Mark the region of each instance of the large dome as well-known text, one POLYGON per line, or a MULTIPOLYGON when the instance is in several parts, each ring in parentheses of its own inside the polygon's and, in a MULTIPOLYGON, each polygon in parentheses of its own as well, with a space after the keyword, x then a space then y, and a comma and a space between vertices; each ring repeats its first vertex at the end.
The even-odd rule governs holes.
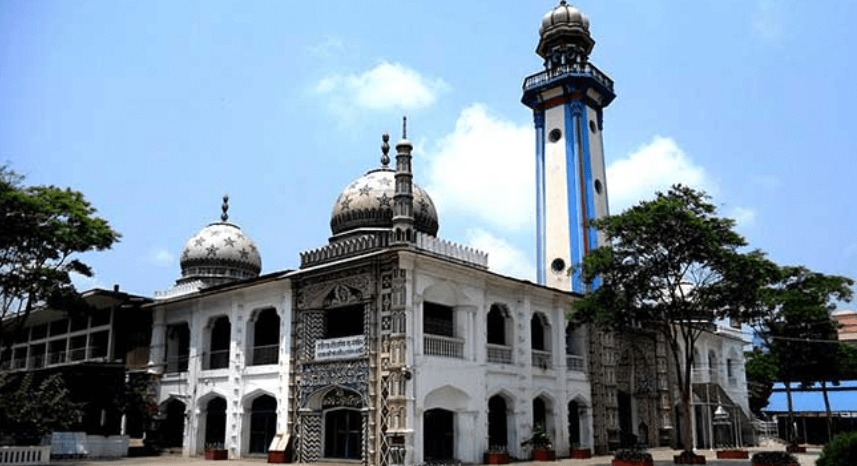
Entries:
POLYGON ((574 44, 575 54, 586 58, 592 50, 595 42, 591 37, 589 32, 590 24, 588 17, 573 6, 567 4, 566 0, 561 0, 559 5, 543 16, 539 31, 540 39, 536 51, 541 56, 547 59, 549 55, 557 53, 556 47, 574 44))
MULTIPOLYGON (((342 191, 334 205, 330 224, 332 233, 336 235, 360 228, 377 228, 390 229, 392 225, 392 212, 395 183, 395 170, 388 168, 380 168, 370 171, 351 183, 342 191)), ((437 213, 434 204, 426 192, 414 182, 413 189, 414 223, 416 231, 436 236, 439 226, 437 213)))
POLYGON ((178 282, 189 282, 197 279, 215 284, 233 280, 256 277, 261 271, 261 257, 254 243, 237 225, 227 222, 228 197, 224 197, 224 211, 221 222, 211 223, 187 241, 182 252, 180 262, 182 277, 178 282))

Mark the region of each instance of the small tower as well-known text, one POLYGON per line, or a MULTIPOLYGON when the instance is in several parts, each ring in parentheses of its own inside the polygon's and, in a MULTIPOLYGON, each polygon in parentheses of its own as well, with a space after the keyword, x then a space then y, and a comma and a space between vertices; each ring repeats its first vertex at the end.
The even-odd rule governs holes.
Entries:
POLYGON ((536 175, 538 284, 582 293, 587 291, 577 267, 587 253, 605 240, 588 221, 608 215, 608 208, 602 133, 602 111, 615 98, 612 79, 587 61, 595 42, 589 34, 589 19, 564 1, 543 17, 536 53, 544 59, 544 70, 524 79, 522 102, 533 110, 536 134, 536 175))
POLYGON ((407 119, 403 116, 403 125, 402 138, 397 144, 395 184, 393 215, 393 241, 397 243, 410 243, 415 241, 414 222, 413 187, 411 161, 412 144, 407 140, 407 119))

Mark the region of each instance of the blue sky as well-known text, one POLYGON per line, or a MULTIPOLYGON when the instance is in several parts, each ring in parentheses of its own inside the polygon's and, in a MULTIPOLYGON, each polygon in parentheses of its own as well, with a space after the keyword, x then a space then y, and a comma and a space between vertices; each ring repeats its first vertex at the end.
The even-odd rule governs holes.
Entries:
MULTIPOLYGON (((326 244, 332 206, 343 186, 379 164, 381 132, 388 130, 398 140, 402 114, 409 115, 409 137, 415 144, 414 179, 430 192, 440 213, 440 237, 486 249, 492 269, 534 281, 534 184, 532 115, 520 101, 522 78, 543 68, 535 53, 541 17, 557 4, 553 1, 315 2, 255 1, 0 1, 0 157, 33 184, 52 184, 80 190, 124 237, 111 251, 86 256, 98 275, 79 282, 82 287, 119 285, 125 290, 146 295, 168 288, 179 275, 178 258, 187 239, 218 216, 223 193, 231 195, 230 218, 258 243, 265 273, 299 266, 299 252, 326 244)), ((708 190, 722 215, 735 217, 749 242, 783 264, 802 264, 819 271, 857 277, 857 230, 854 91, 857 2, 828 0, 819 2, 719 0, 655 2, 588 0, 576 4, 589 17, 596 44, 590 60, 615 80, 617 97, 604 114, 604 135, 611 209, 614 213, 678 181, 708 190)))

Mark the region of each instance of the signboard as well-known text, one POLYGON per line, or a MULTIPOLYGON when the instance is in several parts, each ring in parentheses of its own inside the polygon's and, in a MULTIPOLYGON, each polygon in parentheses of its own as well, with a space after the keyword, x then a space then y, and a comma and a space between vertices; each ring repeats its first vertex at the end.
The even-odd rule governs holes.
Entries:
POLYGON ((364 353, 364 335, 356 335, 347 337, 319 340, 315 341, 315 361, 325 360, 342 359, 361 357, 364 353))

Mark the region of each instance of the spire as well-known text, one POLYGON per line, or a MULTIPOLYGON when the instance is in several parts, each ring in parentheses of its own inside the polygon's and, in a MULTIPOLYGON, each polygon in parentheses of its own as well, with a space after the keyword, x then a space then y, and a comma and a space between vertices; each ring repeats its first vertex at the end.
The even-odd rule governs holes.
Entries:
POLYGON ((228 218, 228 212, 229 206, 228 204, 229 198, 228 194, 224 194, 223 198, 223 202, 221 208, 222 209, 221 218, 222 222, 227 222, 228 218))
POLYGON ((407 118, 403 116, 402 138, 397 144, 395 184, 393 220, 394 243, 409 243, 414 241, 413 186, 413 176, 411 166, 411 153, 413 146, 407 139, 407 118))

